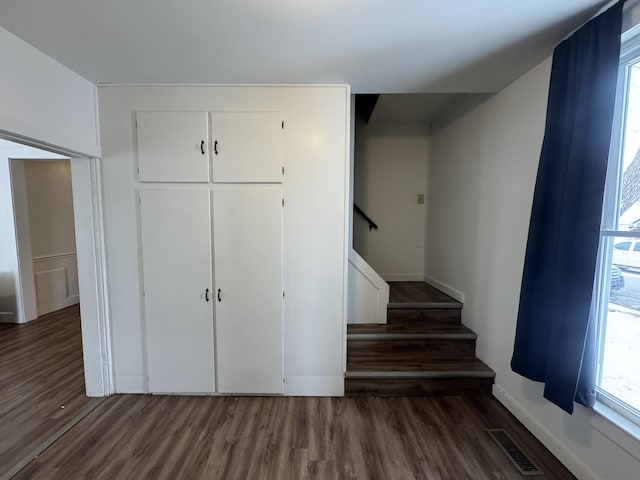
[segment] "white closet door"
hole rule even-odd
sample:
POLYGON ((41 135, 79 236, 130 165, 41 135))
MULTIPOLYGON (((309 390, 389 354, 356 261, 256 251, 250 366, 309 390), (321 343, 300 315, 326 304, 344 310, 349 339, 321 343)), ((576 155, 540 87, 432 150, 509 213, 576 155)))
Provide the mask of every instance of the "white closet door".
POLYGON ((282 195, 279 186, 236 185, 216 187, 214 191, 216 320, 218 391, 224 393, 281 394, 283 390, 282 323, 282 195))
POLYGON ((213 146, 212 150, 213 166, 213 181, 219 183, 276 183, 282 181, 283 151, 282 139, 283 135, 281 114, 277 112, 230 112, 228 113, 212 113, 212 124, 213 146))
POLYGON ((140 195, 145 321, 147 346, 149 391, 156 393, 210 393, 215 391, 214 378, 214 353, 211 239, 211 206, 210 192, 206 190, 143 190, 140 195))
POLYGON ((208 112, 137 112, 136 117, 136 122, 139 180, 143 182, 208 182, 210 177, 208 121, 208 112))

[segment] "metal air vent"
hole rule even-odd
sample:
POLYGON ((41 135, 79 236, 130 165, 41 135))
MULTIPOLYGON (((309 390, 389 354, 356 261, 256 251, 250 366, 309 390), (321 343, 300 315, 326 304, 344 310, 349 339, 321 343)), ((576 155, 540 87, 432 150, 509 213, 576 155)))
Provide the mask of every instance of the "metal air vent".
POLYGON ((507 456, 522 475, 531 476, 544 474, 542 470, 534 464, 532 460, 527 455, 515 442, 504 429, 487 429, 486 431, 500 448, 507 456))

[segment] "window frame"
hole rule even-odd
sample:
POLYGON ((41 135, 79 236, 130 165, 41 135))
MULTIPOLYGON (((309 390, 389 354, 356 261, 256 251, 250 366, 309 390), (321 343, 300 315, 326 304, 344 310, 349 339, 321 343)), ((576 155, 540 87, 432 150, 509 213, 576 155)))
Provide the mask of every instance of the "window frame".
MULTIPOLYGON (((617 90, 612 129, 612 137, 607 170, 607 176, 603 202, 603 207, 596 275, 594 288, 595 306, 597 322, 597 373, 596 402, 628 420, 634 425, 634 430, 640 429, 640 409, 630 405, 600 387, 603 366, 604 346, 606 335, 606 319, 608 310, 611 281, 612 256, 615 243, 626 237, 631 241, 628 249, 620 251, 630 252, 635 239, 640 241, 640 231, 619 231, 619 201, 622 185, 623 149, 625 141, 625 130, 629 98, 630 74, 632 66, 640 61, 640 24, 622 35, 622 40, 617 90)), ((596 410, 601 414, 605 410, 596 406, 596 410)))

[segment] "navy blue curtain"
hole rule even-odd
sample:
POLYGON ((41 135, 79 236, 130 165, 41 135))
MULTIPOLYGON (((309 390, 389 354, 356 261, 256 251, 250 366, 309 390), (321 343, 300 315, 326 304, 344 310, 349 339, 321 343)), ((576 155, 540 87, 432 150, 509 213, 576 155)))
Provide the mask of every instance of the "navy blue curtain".
POLYGON ((622 6, 620 2, 585 25, 556 47, 553 58, 544 138, 535 189, 522 282, 514 351, 511 364, 513 371, 529 379, 545 383, 544 397, 571 414, 575 401, 590 407, 595 403, 596 351, 595 324, 592 300, 604 188, 611 134, 620 53, 622 6))

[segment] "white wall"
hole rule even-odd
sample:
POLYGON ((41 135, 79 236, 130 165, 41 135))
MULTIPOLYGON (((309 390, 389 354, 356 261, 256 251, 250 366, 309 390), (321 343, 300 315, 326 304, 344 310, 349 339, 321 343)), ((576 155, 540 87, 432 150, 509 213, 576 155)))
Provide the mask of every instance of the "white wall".
MULTIPOLYGON (((0 28, 0 64, 2 68, 0 79, 0 135, 68 154, 75 153, 91 156, 100 156, 95 87, 89 82, 4 29, 0 28)), ((78 263, 83 302, 81 310, 86 391, 89 396, 102 396, 111 392, 109 368, 108 323, 104 306, 102 285, 101 216, 99 174, 95 171, 96 161, 85 158, 72 160, 72 167, 76 223, 78 235, 78 263)), ((10 156, 0 156, 0 183, 6 186, 4 176, 10 156)), ((0 189, 2 200, 0 211, 4 212, 11 204, 4 201, 11 189, 0 189)), ((8 231, 0 224, 0 230, 4 236, 8 231)))
POLYGON ((417 204, 418 193, 426 196, 427 182, 427 153, 428 137, 427 126, 369 125, 360 122, 357 126, 354 177, 354 200, 379 226, 378 230, 369 231, 368 224, 360 215, 354 213, 354 248, 386 281, 403 280, 423 281, 424 276, 424 252, 426 199, 424 204, 417 204))
POLYGON ((76 250, 70 160, 22 160, 24 170, 29 222, 29 231, 37 299, 37 312, 41 315, 75 304, 79 302, 76 250))
POLYGON ((28 158, 45 158, 52 159, 61 158, 59 155, 0 140, 0 212, 0 322, 22 323, 36 318, 35 291, 28 217, 26 185, 23 165, 19 159, 28 158))
POLYGON ((343 391, 343 327, 346 314, 346 288, 348 235, 349 125, 349 89, 345 87, 99 87, 100 119, 104 160, 102 164, 108 281, 112 324, 116 392, 147 392, 145 338, 140 289, 140 259, 136 191, 144 187, 136 182, 135 173, 133 112, 141 110, 222 111, 281 111, 286 124, 285 130, 284 223, 284 280, 286 295, 284 303, 284 349, 285 391, 289 394, 341 395, 343 391))
POLYGON ((0 64, 3 70, 0 79, 0 133, 8 132, 14 135, 28 137, 55 146, 85 154, 96 156, 100 154, 96 117, 95 98, 95 87, 91 83, 49 57, 6 30, 0 27, 0 64))
POLYGON ((33 257, 40 257, 75 252, 75 238, 70 164, 69 160, 23 160, 25 172, 30 230, 32 238, 31 242, 33 257))
POLYGON ((551 60, 550 58, 474 110, 434 134, 431 138, 427 248, 427 275, 464 293, 466 298, 462 321, 478 334, 477 355, 497 372, 494 394, 581 479, 594 478, 605 480, 638 479, 640 462, 592 426, 592 411, 578 406, 572 417, 542 398, 542 385, 527 380, 511 372, 510 365, 519 300, 519 295, 533 194, 544 129, 551 60))

